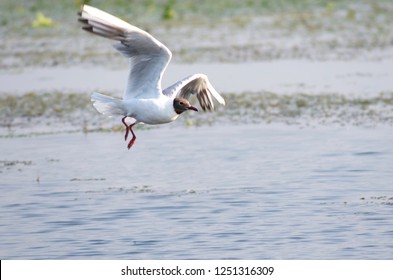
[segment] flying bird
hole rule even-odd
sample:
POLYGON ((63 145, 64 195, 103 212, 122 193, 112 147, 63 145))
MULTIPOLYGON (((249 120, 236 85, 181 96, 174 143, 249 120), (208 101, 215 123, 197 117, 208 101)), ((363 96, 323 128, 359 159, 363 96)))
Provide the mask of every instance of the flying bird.
POLYGON ((190 104, 190 96, 195 95, 202 109, 211 112, 214 108, 214 101, 225 106, 225 101, 222 97, 213 87, 205 74, 196 74, 189 76, 162 90, 161 82, 163 74, 172 57, 171 51, 163 44, 148 33, 108 13, 88 5, 83 5, 78 19, 82 24, 82 29, 93 34, 118 41, 113 47, 129 60, 130 67, 127 84, 122 99, 116 98, 95 92, 91 96, 91 101, 98 112, 108 116, 122 116, 122 122, 126 128, 125 135, 125 142, 131 132, 132 137, 127 146, 129 150, 135 142, 136 136, 133 130, 133 126, 138 123, 154 125, 168 123, 175 120, 184 112, 189 110, 198 111, 198 109, 190 104), (133 122, 129 125, 126 121, 127 118, 132 118, 133 122))

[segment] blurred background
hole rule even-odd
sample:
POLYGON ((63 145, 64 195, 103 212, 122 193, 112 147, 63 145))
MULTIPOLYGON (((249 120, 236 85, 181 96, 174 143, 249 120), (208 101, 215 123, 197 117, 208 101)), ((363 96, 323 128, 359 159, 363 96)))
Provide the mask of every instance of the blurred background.
MULTIPOLYGON (((340 122, 335 116, 347 110, 351 110, 351 116, 344 118, 344 122, 375 124, 375 122, 392 123, 391 106, 393 101, 391 89, 393 44, 393 0, 365 0, 357 1, 345 0, 327 1, 317 0, 237 1, 229 0, 207 1, 182 1, 170 0, 128 1, 124 0, 108 1, 93 0, 87 1, 46 1, 42 0, 24 1, 3 0, 0 4, 0 93, 2 134, 14 133, 8 129, 15 127, 17 115, 21 126, 33 117, 40 123, 40 117, 58 117, 65 110, 70 113, 66 122, 80 130, 114 127, 114 123, 105 124, 106 119, 100 118, 104 125, 87 127, 84 121, 87 117, 77 110, 89 111, 89 95, 92 90, 111 92, 116 96, 121 96, 125 80, 128 64, 111 46, 108 40, 91 36, 82 31, 77 21, 77 12, 83 2, 92 5, 116 15, 149 32, 169 47, 173 53, 173 61, 164 78, 164 87, 194 72, 207 72, 218 90, 231 100, 229 107, 223 114, 238 116, 240 107, 246 108, 247 119, 257 117, 257 121, 268 122, 276 121, 293 122, 294 118, 316 118, 316 114, 325 122, 340 122), (244 93, 253 93, 258 101, 251 105, 245 103, 244 93), (65 108, 54 108, 56 103, 63 103, 65 108), (30 104, 37 104, 29 111, 30 104), (373 115, 372 120, 366 116, 373 115)), ((217 116, 209 116, 199 114, 197 118, 214 120, 217 116)))
POLYGON ((88 1, 0 0, 0 259, 350 259, 392 259, 393 151, 393 0, 244 0, 193 1, 189 0, 92 0, 88 1), (106 118, 95 111, 90 102, 91 91, 97 91, 121 98, 127 76, 128 62, 110 46, 114 42, 85 33, 77 21, 77 13, 82 1, 109 12, 151 33, 172 51, 173 58, 163 77, 164 88, 192 73, 204 73, 228 103, 211 113, 184 113, 175 123, 159 126, 138 125, 135 130, 138 140, 129 152, 124 139, 124 127, 119 120, 106 118))

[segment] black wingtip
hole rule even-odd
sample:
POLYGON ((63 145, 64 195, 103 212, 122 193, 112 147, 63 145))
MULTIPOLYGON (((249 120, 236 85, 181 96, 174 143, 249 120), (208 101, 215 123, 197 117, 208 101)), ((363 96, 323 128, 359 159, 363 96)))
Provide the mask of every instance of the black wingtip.
POLYGON ((88 20, 84 18, 78 18, 78 21, 82 23, 86 23, 87 25, 88 21, 88 20))
POLYGON ((82 29, 89 32, 93 33, 93 27, 91 26, 83 26, 82 29))

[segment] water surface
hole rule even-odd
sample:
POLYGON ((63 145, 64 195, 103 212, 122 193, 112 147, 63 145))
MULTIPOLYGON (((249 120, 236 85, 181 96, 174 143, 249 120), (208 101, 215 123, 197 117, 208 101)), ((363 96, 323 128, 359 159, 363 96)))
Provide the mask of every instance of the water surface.
MULTIPOLYGON (((330 93, 349 95, 373 95, 383 92, 390 92, 393 78, 393 60, 391 56, 383 60, 374 60, 362 59, 346 61, 313 61, 302 59, 293 59, 257 62, 236 63, 214 63, 170 64, 163 77, 163 89, 189 75, 196 73, 202 73, 206 74, 219 92, 236 92, 240 93, 245 91, 258 92, 264 91, 277 92, 282 94, 307 93, 313 94, 330 93)), ((77 65, 72 67, 52 68, 47 67, 35 68, 25 68, 21 71, 0 72, 0 81, 1 87, 0 92, 19 94, 29 92, 49 92, 54 90, 58 91, 90 93, 94 89, 114 95, 122 95, 128 73, 128 63, 124 61, 123 66, 118 69, 107 68, 105 64, 98 66, 77 65)))
POLYGON ((235 125, 180 128, 165 127, 158 129, 137 131, 138 140, 132 150, 128 151, 120 133, 61 134, 32 137, 0 139, 2 150, 0 209, 0 256, 4 259, 166 259, 250 258, 265 259, 391 259, 393 255, 393 175, 393 135, 391 128, 323 127, 301 129, 295 126, 250 124, 245 126, 235 125))

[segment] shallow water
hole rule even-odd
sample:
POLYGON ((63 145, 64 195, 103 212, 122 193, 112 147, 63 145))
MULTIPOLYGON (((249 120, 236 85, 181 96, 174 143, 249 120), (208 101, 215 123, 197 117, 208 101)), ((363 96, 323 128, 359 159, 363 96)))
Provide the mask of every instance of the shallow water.
POLYGON ((295 126, 250 124, 246 125, 190 127, 186 128, 165 126, 159 129, 137 131, 138 140, 132 150, 128 151, 120 133, 63 134, 18 138, 1 138, 0 225, 0 258, 5 259, 193 259, 222 258, 293 259, 391 259, 393 255, 393 174, 393 135, 391 127, 364 128, 356 127, 322 127, 301 129, 295 126))
MULTIPOLYGON (((330 93, 349 95, 374 95, 385 91, 390 92, 393 78, 393 58, 387 58, 383 60, 371 60, 363 59, 347 61, 312 61, 300 59, 241 63, 170 64, 163 77, 163 87, 168 86, 189 75, 196 73, 206 73, 218 92, 245 92, 250 91, 255 92, 266 91, 290 94, 302 92, 311 94, 330 93)), ((94 90, 120 95, 124 88, 128 71, 126 62, 124 62, 124 68, 116 69, 97 67, 78 66, 65 68, 27 68, 22 71, 10 72, 0 72, 1 92, 20 94, 28 92, 62 91, 69 92, 83 92, 88 93, 94 90)))

